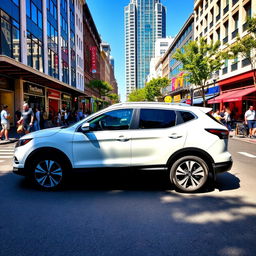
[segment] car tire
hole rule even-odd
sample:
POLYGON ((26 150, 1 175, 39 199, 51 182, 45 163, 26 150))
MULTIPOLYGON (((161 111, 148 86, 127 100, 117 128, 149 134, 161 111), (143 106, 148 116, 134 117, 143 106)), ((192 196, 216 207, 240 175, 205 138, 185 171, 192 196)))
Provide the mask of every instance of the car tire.
POLYGON ((206 162, 201 158, 197 156, 189 155, 191 156, 185 156, 175 161, 170 168, 170 179, 177 189, 184 192, 193 192, 197 191, 205 185, 208 178, 209 170, 209 168, 206 162))
POLYGON ((61 157, 56 156, 48 154, 42 154, 42 155, 35 157, 32 163, 30 170, 30 177, 33 183, 39 188, 45 190, 56 190, 60 189, 63 185, 63 180, 64 182, 66 172, 66 168, 65 163, 61 157))

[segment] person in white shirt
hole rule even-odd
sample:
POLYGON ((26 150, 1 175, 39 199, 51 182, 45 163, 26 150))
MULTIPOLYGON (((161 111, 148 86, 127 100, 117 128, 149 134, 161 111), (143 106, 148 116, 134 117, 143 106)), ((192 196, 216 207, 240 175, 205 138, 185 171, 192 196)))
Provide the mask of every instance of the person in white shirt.
POLYGON ((8 132, 8 131, 10 128, 10 124, 9 120, 10 114, 9 115, 7 108, 8 110, 8 106, 6 105, 4 105, 0 115, 1 115, 1 123, 2 129, 0 133, 0 140, 4 134, 5 138, 5 141, 9 141, 8 132))
POLYGON ((247 124, 249 129, 249 137, 252 138, 253 138, 253 134, 254 136, 256 132, 256 114, 253 106, 251 105, 247 111, 245 113, 245 124, 247 124))

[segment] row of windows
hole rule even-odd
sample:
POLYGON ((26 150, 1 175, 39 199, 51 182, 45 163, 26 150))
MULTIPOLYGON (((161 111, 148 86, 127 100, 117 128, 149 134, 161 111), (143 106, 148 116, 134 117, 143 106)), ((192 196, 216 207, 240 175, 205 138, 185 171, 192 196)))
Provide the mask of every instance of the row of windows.
POLYGON ((2 54, 8 56, 17 60, 18 62, 20 59, 20 37, 19 24, 7 14, 4 12, 0 10, 0 54, 2 54))
POLYGON ((26 0, 26 13, 29 18, 41 29, 42 29, 43 25, 42 13, 40 9, 36 6, 34 2, 30 0, 26 0))

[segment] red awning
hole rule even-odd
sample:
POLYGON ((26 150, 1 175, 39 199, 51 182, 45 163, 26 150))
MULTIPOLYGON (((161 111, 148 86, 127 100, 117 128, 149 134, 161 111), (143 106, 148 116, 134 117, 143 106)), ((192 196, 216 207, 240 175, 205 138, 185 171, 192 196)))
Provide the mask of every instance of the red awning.
POLYGON ((242 101, 244 96, 245 96, 254 92, 256 92, 256 87, 254 86, 252 87, 246 88, 225 92, 222 94, 212 99, 208 100, 208 104, 213 104, 223 102, 227 102, 242 101))

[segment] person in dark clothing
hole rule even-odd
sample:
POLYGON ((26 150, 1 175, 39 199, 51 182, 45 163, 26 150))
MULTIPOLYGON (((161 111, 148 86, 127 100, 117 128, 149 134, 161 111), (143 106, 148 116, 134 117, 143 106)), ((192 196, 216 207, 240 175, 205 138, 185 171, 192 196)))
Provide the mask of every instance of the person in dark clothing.
POLYGON ((25 132, 25 134, 29 133, 30 132, 33 125, 34 117, 34 113, 32 109, 31 109, 27 103, 26 102, 23 106, 23 110, 20 120, 16 123, 21 124, 23 124, 23 128, 25 132))

